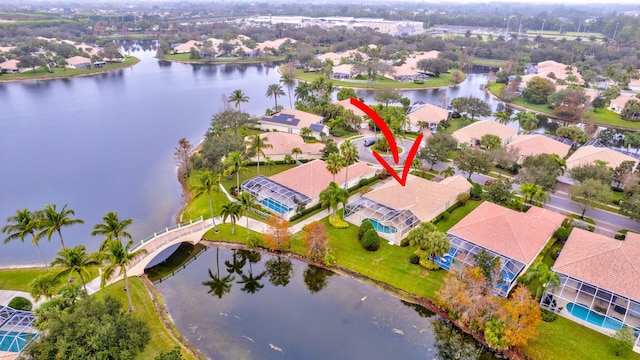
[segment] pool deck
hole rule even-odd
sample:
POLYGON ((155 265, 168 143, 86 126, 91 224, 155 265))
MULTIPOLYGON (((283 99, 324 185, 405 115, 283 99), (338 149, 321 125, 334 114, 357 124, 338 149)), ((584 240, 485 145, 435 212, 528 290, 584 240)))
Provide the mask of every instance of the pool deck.
POLYGON ((0 351, 0 360, 12 360, 17 359, 20 354, 17 353, 0 351))

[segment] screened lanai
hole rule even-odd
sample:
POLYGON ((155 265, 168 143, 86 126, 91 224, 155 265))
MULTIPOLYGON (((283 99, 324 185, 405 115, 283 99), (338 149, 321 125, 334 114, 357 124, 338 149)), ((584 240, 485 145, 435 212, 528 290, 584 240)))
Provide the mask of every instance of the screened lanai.
POLYGON ((263 206, 269 210, 278 214, 288 219, 291 211, 295 211, 299 203, 308 203, 311 199, 307 196, 280 184, 271 180, 265 176, 259 175, 245 181, 241 185, 241 190, 249 193, 263 206))
POLYGON ((446 234, 450 241, 450 251, 442 256, 435 256, 434 262, 444 269, 451 270, 451 266, 476 266, 474 255, 482 251, 483 249, 493 256, 499 258, 500 278, 498 281, 494 294, 500 296, 506 296, 520 273, 525 268, 525 264, 521 262, 502 255, 478 245, 470 242, 451 234, 446 234))
POLYGON ((376 231, 384 238, 390 241, 397 243, 414 227, 420 223, 420 220, 409 210, 404 209, 396 210, 372 200, 363 197, 347 205, 344 212, 344 219, 358 226, 365 220, 369 219, 373 224, 376 231))
POLYGON ((25 348, 27 344, 38 336, 37 332, 32 326, 35 321, 35 317, 33 312, 16 310, 9 307, 0 305, 0 352, 6 352, 19 353, 25 348))

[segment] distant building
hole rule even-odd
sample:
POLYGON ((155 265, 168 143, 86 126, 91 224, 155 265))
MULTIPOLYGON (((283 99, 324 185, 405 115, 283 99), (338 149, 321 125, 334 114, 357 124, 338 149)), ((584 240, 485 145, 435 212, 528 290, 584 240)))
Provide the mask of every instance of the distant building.
POLYGON ((522 163, 526 157, 535 156, 542 154, 555 154, 562 159, 566 156, 571 148, 571 146, 551 138, 542 134, 526 134, 520 136, 511 142, 505 147, 510 148, 517 148, 519 156, 517 163, 522 163))
POLYGON ((321 140, 323 136, 329 134, 329 128, 323 124, 323 117, 306 112, 294 109, 287 109, 270 116, 263 116, 258 122, 262 130, 267 131, 279 131, 296 134, 300 134, 303 128, 309 128, 312 132, 312 136, 318 140, 321 140))
POLYGON ((498 136, 502 141, 502 145, 505 146, 517 137, 517 130, 506 125, 504 125, 492 120, 480 120, 482 121, 477 121, 452 133, 452 136, 457 140, 459 144, 466 144, 471 147, 480 146, 480 141, 483 135, 492 134, 498 136))
POLYGON ((77 69, 84 69, 91 68, 92 66, 91 60, 88 58, 80 56, 75 56, 68 59, 66 59, 67 63, 67 67, 77 69))
POLYGON ((8 73, 19 73, 20 71, 18 64, 19 66, 19 61, 17 60, 8 60, 1 63, 0 64, 0 69, 4 70, 8 73))
MULTIPOLYGON (((280 161, 285 159, 286 155, 290 155, 295 159, 297 156, 298 160, 307 159, 316 159, 321 157, 324 144, 320 143, 305 143, 301 136, 297 134, 281 132, 270 132, 259 134, 259 135, 264 141, 273 147, 263 149, 264 155, 259 158, 264 161, 266 156, 275 161, 280 161), (296 156, 291 153, 294 148, 299 148, 301 153, 296 156)), ((250 141, 249 137, 245 137, 245 141, 250 141)), ((257 156, 252 159, 252 161, 257 161, 257 156)))
POLYGON ((578 166, 589 165, 595 164, 598 160, 606 163, 607 167, 615 168, 625 161, 633 161, 636 167, 638 163, 638 159, 606 147, 599 147, 591 145, 579 147, 566 161, 566 168, 570 170, 578 166))
POLYGON ((431 104, 421 103, 423 104, 414 104, 409 110, 407 116, 409 120, 408 129, 406 130, 415 132, 420 131, 423 127, 434 128, 443 121, 449 119, 451 115, 450 111, 444 108, 431 104))

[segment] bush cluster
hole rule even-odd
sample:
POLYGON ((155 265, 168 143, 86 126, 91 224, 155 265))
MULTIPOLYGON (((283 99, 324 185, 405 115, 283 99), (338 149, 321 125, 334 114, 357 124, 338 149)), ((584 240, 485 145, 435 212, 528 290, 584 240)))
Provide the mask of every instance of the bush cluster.
POLYGON ((419 255, 418 255, 414 253, 410 255, 409 260, 410 263, 416 265, 420 263, 420 259, 419 255))
POLYGON ((471 199, 478 200, 482 197, 483 189, 482 191, 482 186, 478 183, 474 183, 470 192, 471 199))
POLYGON ((378 233, 373 229, 370 229, 365 232, 362 237, 362 244, 365 249, 369 251, 377 251, 380 245, 380 241, 378 233))
POLYGON ((293 215, 290 219, 289 222, 294 221, 310 213, 318 210, 321 209, 321 204, 317 204, 309 208, 305 208, 301 213, 293 215))
POLYGON ((16 296, 18 297, 15 297, 9 302, 8 306, 14 309, 19 310, 27 311, 31 311, 33 305, 32 305, 31 301, 23 297, 16 296))
POLYGON ((374 229, 372 222, 368 220, 367 220, 363 222, 362 223, 358 232, 358 239, 361 243, 362 241, 363 235, 369 230, 374 229))
POLYGON ((332 227, 340 229, 345 229, 349 227, 349 223, 345 221, 338 216, 330 215, 329 218, 329 222, 332 227))
POLYGON ((557 319, 557 315, 555 312, 544 309, 541 309, 542 320, 546 322, 552 322, 556 320, 557 319))
POLYGON ((555 237, 560 241, 566 241, 568 238, 570 234, 572 229, 569 227, 565 227, 563 226, 559 228, 558 229, 555 233, 555 237))

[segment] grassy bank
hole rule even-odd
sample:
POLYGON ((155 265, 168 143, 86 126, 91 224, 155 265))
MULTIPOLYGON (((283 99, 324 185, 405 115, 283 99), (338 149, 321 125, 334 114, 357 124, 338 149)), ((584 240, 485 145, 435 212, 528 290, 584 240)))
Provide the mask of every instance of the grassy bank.
POLYGON ((165 54, 162 59, 170 61, 175 61, 191 63, 212 64, 236 63, 240 63, 244 64, 249 63, 258 63, 278 61, 284 60, 284 56, 271 56, 256 58, 223 58, 207 59, 203 58, 199 59, 191 59, 189 53, 184 53, 182 54, 165 54))
POLYGON ((78 76, 83 76, 99 74, 123 69, 134 65, 139 62, 138 58, 131 56, 126 56, 124 62, 108 62, 104 67, 100 68, 83 69, 61 68, 54 67, 52 73, 47 72, 44 67, 38 67, 35 71, 29 70, 24 72, 13 74, 4 74, 0 76, 0 82, 5 81, 36 80, 54 79, 78 76))
MULTIPOLYGON (((455 69, 452 73, 444 73, 443 73, 438 77, 431 77, 422 84, 417 84, 413 82, 401 82, 386 78, 380 78, 373 82, 370 82, 366 80, 343 81, 331 79, 332 83, 339 87, 362 88, 390 88, 413 89, 435 88, 454 85, 452 78, 452 74, 454 72, 459 72, 463 81, 467 76, 461 71, 455 69)), ((324 76, 322 73, 316 72, 305 72, 301 69, 297 69, 295 75, 296 78, 307 82, 312 82, 317 79, 324 76)))

